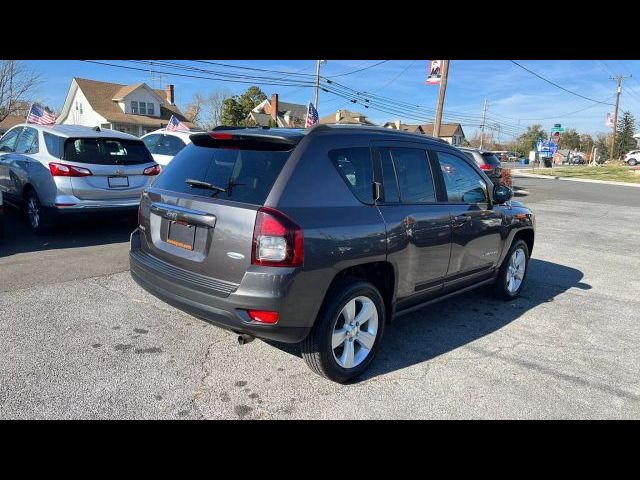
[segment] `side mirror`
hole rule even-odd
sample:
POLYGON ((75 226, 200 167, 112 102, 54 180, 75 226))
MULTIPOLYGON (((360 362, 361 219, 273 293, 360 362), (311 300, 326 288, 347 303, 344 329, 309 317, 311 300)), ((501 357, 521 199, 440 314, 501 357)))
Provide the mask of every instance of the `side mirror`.
POLYGON ((493 191, 493 200, 495 204, 503 204, 509 201, 513 196, 513 190, 505 185, 496 185, 493 191))

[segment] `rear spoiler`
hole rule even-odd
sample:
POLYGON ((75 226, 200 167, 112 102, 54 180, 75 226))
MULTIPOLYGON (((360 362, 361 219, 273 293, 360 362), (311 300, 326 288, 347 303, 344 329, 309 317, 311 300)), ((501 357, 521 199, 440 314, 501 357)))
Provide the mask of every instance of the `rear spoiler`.
POLYGON ((304 137, 304 134, 288 134, 284 135, 259 129, 242 129, 234 128, 232 129, 220 129, 205 133, 199 133, 190 135, 190 139, 196 146, 209 147, 223 147, 251 149, 284 150, 289 150, 296 146, 304 137))

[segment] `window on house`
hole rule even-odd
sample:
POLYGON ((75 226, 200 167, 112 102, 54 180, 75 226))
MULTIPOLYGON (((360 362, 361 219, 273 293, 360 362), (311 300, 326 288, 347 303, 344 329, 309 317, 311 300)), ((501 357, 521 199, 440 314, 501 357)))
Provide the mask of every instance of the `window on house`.
POLYGON ((136 101, 131 101, 131 113, 134 114, 138 114, 138 102, 136 101))
POLYGON ((154 115, 154 104, 152 103, 148 103, 147 106, 147 111, 148 115, 154 115))
POLYGON ((146 107, 146 103, 144 102, 139 102, 139 106, 140 112, 141 115, 145 115, 147 114, 146 107))
POLYGON ((82 114, 83 114, 83 106, 82 102, 79 102, 79 113, 82 114))

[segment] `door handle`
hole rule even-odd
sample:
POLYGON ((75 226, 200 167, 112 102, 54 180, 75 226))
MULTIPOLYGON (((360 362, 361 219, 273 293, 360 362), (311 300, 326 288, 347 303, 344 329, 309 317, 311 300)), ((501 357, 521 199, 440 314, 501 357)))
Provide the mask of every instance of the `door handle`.
POLYGON ((469 215, 464 214, 462 215, 458 215, 452 218, 451 220, 451 224, 454 228, 458 228, 463 226, 466 224, 471 222, 471 216, 469 215))
POLYGON ((216 216, 203 212, 166 204, 158 203, 152 203, 150 206, 150 211, 169 220, 181 220, 191 224, 196 224, 212 228, 215 228, 216 216))

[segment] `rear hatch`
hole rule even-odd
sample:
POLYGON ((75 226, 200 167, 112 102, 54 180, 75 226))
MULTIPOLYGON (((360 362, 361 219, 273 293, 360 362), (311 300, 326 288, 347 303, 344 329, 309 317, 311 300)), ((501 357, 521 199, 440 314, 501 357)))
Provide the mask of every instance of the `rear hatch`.
POLYGON ((489 175, 499 175, 502 169, 500 160, 498 159, 496 155, 491 152, 481 152, 481 155, 483 163, 479 167, 483 170, 489 175))
POLYGON ((226 133, 198 134, 191 137, 193 143, 182 149, 163 171, 154 184, 143 196, 141 210, 142 251, 164 262, 178 276, 197 274, 238 285, 251 262, 253 232, 258 209, 263 205, 275 181, 301 136, 288 135, 282 136, 253 133, 226 133))
POLYGON ((151 177, 144 175, 144 170, 156 164, 142 141, 137 140, 103 137, 105 138, 69 138, 64 143, 64 163, 83 168, 90 171, 91 175, 70 177, 73 194, 81 200, 114 200, 138 198, 151 177))

